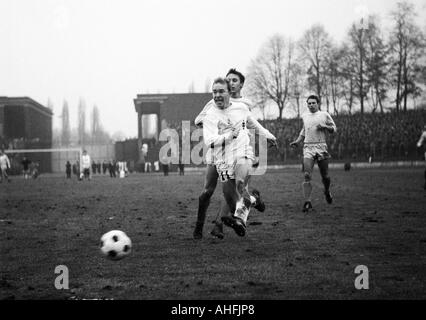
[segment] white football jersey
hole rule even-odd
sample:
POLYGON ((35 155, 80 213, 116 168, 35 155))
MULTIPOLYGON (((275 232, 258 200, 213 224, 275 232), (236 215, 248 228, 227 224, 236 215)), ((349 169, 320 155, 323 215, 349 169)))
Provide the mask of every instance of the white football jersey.
MULTIPOLYGON (((200 113, 196 118, 194 122, 196 126, 202 125, 204 119, 208 110, 215 106, 214 100, 212 98, 204 107, 200 113)), ((230 98, 230 102, 240 102, 245 104, 250 111, 252 110, 253 106, 252 102, 249 99, 241 97, 242 98, 230 98)))
POLYGON ((87 153, 86 155, 82 155, 82 168, 85 169, 90 169, 91 165, 91 159, 89 155, 87 153))
POLYGON ((250 134, 249 129, 253 129, 259 134, 269 139, 276 139, 267 129, 262 127, 256 119, 254 119, 249 109, 245 103, 232 101, 227 109, 218 109, 215 104, 207 111, 203 121, 203 134, 205 144, 212 150, 213 162, 222 161, 228 164, 234 163, 238 158, 245 157, 253 159, 254 157, 253 149, 250 142, 250 134), (232 127, 241 128, 236 139, 232 138, 232 127))
POLYGON ((325 125, 330 125, 334 127, 334 131, 336 131, 336 126, 331 116, 327 112, 319 110, 318 112, 312 113, 309 111, 303 114, 302 117, 303 123, 303 127, 299 135, 305 136, 304 143, 311 144, 326 143, 326 134, 324 130, 320 130, 316 127, 320 124, 325 125))
POLYGON ((4 169, 10 168, 10 162, 8 156, 5 154, 4 154, 0 156, 0 166, 3 170, 4 169))

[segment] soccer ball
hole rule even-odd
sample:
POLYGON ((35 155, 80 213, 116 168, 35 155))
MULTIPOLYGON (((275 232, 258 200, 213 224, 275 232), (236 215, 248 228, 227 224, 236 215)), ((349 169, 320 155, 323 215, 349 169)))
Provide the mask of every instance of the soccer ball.
POLYGON ((125 257, 131 253, 131 249, 132 245, 130 238, 123 232, 119 230, 113 230, 104 234, 101 238, 100 248, 103 255, 105 255, 108 259, 115 260, 119 260, 125 257))

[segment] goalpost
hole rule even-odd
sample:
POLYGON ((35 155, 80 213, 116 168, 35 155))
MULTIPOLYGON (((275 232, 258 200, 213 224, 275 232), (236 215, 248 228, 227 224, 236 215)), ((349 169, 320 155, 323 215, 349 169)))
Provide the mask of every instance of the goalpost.
MULTIPOLYGON (((80 164, 79 175, 82 171, 81 165, 82 161, 82 154, 83 148, 53 148, 51 149, 13 149, 3 150, 7 154, 28 154, 51 153, 51 157, 50 159, 51 163, 51 167, 49 172, 64 172, 65 168, 66 161, 73 161, 78 160, 80 164)), ((34 162, 30 155, 26 156, 33 162, 34 162)), ((12 159, 9 160, 12 162, 12 159)))

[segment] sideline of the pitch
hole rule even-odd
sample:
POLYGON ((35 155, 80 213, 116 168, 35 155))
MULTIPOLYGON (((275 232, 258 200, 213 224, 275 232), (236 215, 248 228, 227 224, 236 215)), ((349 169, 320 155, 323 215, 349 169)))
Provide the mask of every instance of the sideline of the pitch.
MULTIPOLYGON (((395 161, 393 162, 375 162, 371 163, 365 162, 357 162, 351 163, 351 169, 363 169, 386 168, 399 168, 422 167, 426 166, 424 161, 395 161)), ((268 165, 267 171, 272 170, 301 170, 301 164, 288 164, 286 165, 268 165)), ((201 175, 205 173, 205 165, 200 167, 185 167, 185 174, 194 175, 201 175)), ((56 177, 56 178, 65 176, 63 173, 56 172, 54 173, 42 173, 39 179, 56 177)), ((141 175, 164 176, 164 174, 161 170, 156 172, 143 173, 139 172, 131 173, 130 176, 137 175, 141 175)), ((330 163, 329 168, 333 169, 344 170, 345 163, 339 163, 330 163)), ((111 179, 109 174, 96 174, 91 178, 95 179, 100 178, 111 179)), ((169 176, 174 176, 179 175, 179 172, 173 171, 169 171, 169 176)), ((74 176, 71 180, 77 180, 74 176)), ((121 180, 119 177, 113 179, 121 180)))
MULTIPOLYGON (((373 163, 365 162, 357 162, 351 163, 351 168, 389 168, 412 167, 421 167, 425 166, 425 161, 394 161, 392 162, 371 162, 373 163)), ((300 169, 302 164, 291 164, 285 165, 268 165, 266 170, 273 170, 294 169, 300 169)), ((189 167, 185 168, 185 172, 196 172, 205 171, 205 167, 189 167)), ((330 163, 328 168, 335 169, 340 169, 344 170, 345 163, 330 163)))

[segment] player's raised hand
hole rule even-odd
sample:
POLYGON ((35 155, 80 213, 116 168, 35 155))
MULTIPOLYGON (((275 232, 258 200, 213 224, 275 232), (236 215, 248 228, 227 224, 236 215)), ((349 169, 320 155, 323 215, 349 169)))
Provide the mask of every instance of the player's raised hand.
POLYGON ((318 130, 327 130, 329 127, 325 124, 318 124, 317 127, 318 130))
POLYGON ((241 127, 240 126, 236 127, 234 127, 236 126, 232 127, 232 136, 235 140, 237 138, 241 129, 241 127))
POLYGON ((273 147, 277 149, 277 150, 279 149, 278 145, 278 141, 275 139, 267 139, 268 147, 273 147))

